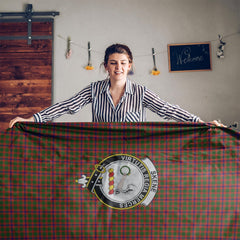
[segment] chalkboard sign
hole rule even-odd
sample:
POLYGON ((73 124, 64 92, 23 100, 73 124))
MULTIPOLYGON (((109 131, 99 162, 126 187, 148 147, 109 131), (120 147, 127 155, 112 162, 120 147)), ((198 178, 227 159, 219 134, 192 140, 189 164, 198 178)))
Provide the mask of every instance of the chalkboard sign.
POLYGON ((209 42, 205 43, 200 43, 178 44, 169 44, 168 47, 169 71, 171 72, 188 71, 196 71, 211 70, 211 46, 209 42))

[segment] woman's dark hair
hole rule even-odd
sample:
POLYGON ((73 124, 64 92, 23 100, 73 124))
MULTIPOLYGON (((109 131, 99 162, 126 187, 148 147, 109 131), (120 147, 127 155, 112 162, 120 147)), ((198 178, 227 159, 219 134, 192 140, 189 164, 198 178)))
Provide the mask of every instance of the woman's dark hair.
POLYGON ((128 46, 121 44, 114 44, 110 46, 106 49, 105 53, 104 62, 104 66, 106 66, 108 62, 109 57, 110 55, 115 53, 126 54, 128 56, 130 64, 131 62, 132 64, 133 58, 132 53, 128 46))

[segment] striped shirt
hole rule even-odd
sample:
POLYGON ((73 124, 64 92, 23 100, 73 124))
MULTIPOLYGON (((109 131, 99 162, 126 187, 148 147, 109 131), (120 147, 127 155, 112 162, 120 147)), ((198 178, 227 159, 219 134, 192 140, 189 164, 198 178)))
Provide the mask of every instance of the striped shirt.
POLYGON ((59 117, 64 114, 73 114, 79 111, 81 108, 90 103, 92 104, 92 122, 141 122, 146 121, 146 108, 150 110, 167 120, 173 119, 173 120, 181 122, 198 122, 200 118, 180 108, 179 106, 170 104, 162 100, 155 94, 145 87, 132 82, 128 78, 127 80, 124 94, 117 105, 114 105, 110 92, 110 80, 108 79, 101 81, 93 82, 70 99, 55 104, 46 109, 45 109, 38 113, 34 114, 35 122, 47 122, 59 117))

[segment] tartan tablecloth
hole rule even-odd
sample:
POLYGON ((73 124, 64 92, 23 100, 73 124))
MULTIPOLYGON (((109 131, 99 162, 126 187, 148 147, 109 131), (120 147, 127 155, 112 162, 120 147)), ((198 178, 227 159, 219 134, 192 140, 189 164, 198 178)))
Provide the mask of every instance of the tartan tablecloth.
POLYGON ((228 128, 220 128, 203 124, 185 123, 55 123, 47 124, 21 123, 3 133, 0 138, 0 239, 44 239, 162 239, 171 240, 202 239, 206 240, 221 239, 240 239, 240 134, 228 128))

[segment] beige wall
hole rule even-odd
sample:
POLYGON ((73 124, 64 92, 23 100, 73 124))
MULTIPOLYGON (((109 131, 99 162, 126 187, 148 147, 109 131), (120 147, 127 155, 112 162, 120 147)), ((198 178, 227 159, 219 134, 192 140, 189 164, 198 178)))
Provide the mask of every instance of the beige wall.
MULTIPOLYGON (((60 16, 55 17, 54 75, 53 103, 66 99, 88 84, 93 81, 104 79, 106 75, 100 67, 105 49, 108 45, 118 42, 127 44, 132 49, 135 59, 135 74, 130 77, 133 81, 138 82, 155 91, 163 99, 178 105, 208 121, 215 119, 221 119, 223 123, 230 124, 235 121, 240 122, 240 99, 239 95, 240 83, 239 63, 240 53, 240 34, 230 34, 240 32, 240 0, 108 0, 34 0, 30 1, 14 0, 0 2, 0 12, 24 11, 27 3, 33 4, 34 11, 60 11, 60 16), (211 40, 212 50, 212 71, 175 73, 169 73, 168 68, 167 43, 176 43, 205 42, 211 40), (216 56, 218 33, 226 36, 225 58, 219 60, 216 56), (92 58, 95 71, 87 71, 83 68, 87 62, 87 44, 90 40, 93 49, 98 52, 92 52, 92 58), (150 76, 153 65, 151 51, 152 46, 156 52, 162 52, 156 56, 157 66, 162 73, 158 76, 150 76), (62 37, 66 39, 69 35, 76 45, 72 46, 73 53, 71 59, 65 60, 66 41, 62 37)), ((74 116, 62 116, 58 121, 91 121, 91 107, 87 106, 74 116)), ((158 116, 148 112, 148 121, 163 121, 158 116)))

